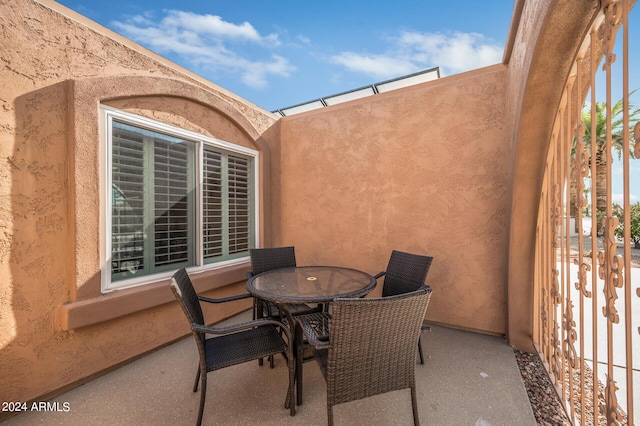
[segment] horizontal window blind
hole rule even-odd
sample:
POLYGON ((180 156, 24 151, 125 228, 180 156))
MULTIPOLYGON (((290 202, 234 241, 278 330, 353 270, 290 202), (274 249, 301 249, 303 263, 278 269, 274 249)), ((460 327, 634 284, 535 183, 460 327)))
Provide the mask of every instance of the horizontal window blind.
POLYGON ((136 274, 145 268, 144 249, 144 158, 143 137, 120 126, 119 123, 114 123, 112 146, 112 189, 111 244, 112 250, 111 263, 113 279, 125 278, 136 274))
POLYGON ((193 184, 193 179, 190 175, 194 172, 191 158, 193 151, 190 146, 191 142, 173 143, 156 138, 154 141, 153 158, 154 178, 152 191, 154 198, 153 208, 154 212, 154 266, 161 269, 168 265, 177 267, 191 264, 193 239, 192 232, 194 209, 190 195, 193 184))
POLYGON ((249 191, 250 190, 249 167, 249 163, 247 159, 231 155, 230 154, 228 163, 229 187, 229 220, 229 250, 230 254, 235 254, 249 251, 250 224, 249 191))
MULTIPOLYGON (((103 288, 110 289, 110 283, 190 266, 200 266, 248 256, 250 248, 255 246, 255 191, 253 186, 255 159, 252 155, 230 149, 227 143, 218 144, 204 137, 122 112, 114 112, 110 122, 109 142, 111 168, 110 181, 112 207, 110 217, 110 278, 103 288)), ((122 283, 112 288, 124 287, 128 284, 122 283)))
POLYGON ((224 229, 223 204, 222 154, 208 149, 204 150, 203 173, 203 246, 204 258, 208 260, 218 257, 223 256, 223 227, 224 229))

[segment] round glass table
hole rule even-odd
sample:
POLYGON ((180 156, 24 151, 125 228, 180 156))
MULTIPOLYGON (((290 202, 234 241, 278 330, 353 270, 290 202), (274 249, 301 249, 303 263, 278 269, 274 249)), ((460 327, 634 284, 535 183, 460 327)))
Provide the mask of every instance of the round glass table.
POLYGON ((249 293, 260 298, 278 303, 327 303, 338 297, 360 297, 369 293, 376 285, 376 279, 371 275, 365 272, 349 268, 329 266, 302 266, 304 267, 285 268, 268 271, 254 276, 247 284, 247 289, 249 293))

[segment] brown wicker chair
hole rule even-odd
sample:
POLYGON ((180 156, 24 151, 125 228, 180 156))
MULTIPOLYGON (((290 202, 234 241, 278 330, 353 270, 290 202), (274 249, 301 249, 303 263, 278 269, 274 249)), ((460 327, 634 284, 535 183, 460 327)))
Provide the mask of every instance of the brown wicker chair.
MULTIPOLYGON (((376 280, 384 275, 384 281, 382 293, 382 297, 392 296, 413 291, 424 285, 433 257, 414 254, 393 250, 386 270, 375 275, 376 280)), ((420 363, 424 365, 424 361, 421 340, 418 340, 418 346, 420 363)), ((423 325, 422 331, 429 330, 429 326, 423 325)))
POLYGON ((294 362, 291 341, 291 334, 289 330, 282 322, 272 319, 263 318, 244 323, 222 327, 206 326, 200 302, 217 303, 223 303, 252 297, 246 294, 217 299, 198 296, 185 269, 177 270, 171 280, 171 289, 179 302, 190 324, 192 332, 195 338, 199 354, 199 364, 193 389, 196 393, 200 382, 201 393, 197 424, 200 425, 202 421, 207 385, 207 373, 215 370, 277 354, 282 353, 288 361, 289 377, 289 384, 285 406, 290 409, 291 416, 295 415, 294 386, 294 362), (207 334, 218 335, 207 339, 207 334), (286 334, 287 341, 283 340, 282 333, 286 334))
POLYGON ((327 412, 329 425, 333 425, 333 406, 387 392, 408 388, 411 392, 414 424, 419 426, 415 376, 415 346, 419 338, 420 330, 431 295, 431 289, 425 285, 416 290, 399 295, 379 298, 337 299, 333 302, 331 326, 328 341, 318 338, 317 324, 308 323, 306 315, 297 319, 297 326, 303 330, 310 345, 314 346, 314 353, 327 383, 327 412))
MULTIPOLYGON (((261 273, 277 269, 293 267, 297 266, 295 255, 295 249, 292 245, 287 247, 263 248, 255 248, 250 250, 251 271, 246 274, 249 281, 252 277, 261 273)), ((258 308, 262 308, 262 312, 264 316, 279 317, 281 316, 277 307, 274 303, 266 301, 260 300, 262 307, 258 304, 258 308)), ((313 312, 317 312, 319 308, 310 306, 303 304, 287 304, 290 313, 294 315, 313 312)), ((257 309, 257 316, 260 316, 260 309, 257 309)))
MULTIPOLYGON (((261 273, 277 269, 293 267, 297 266, 295 254, 295 249, 292 245, 287 247, 261 248, 250 249, 251 271, 246 274, 249 281, 252 277, 261 273)), ((286 317, 276 305, 275 303, 257 298, 254 298, 254 318, 267 317, 271 317, 287 323, 286 317)), ((311 306, 304 304, 286 304, 285 307, 292 316, 317 312, 323 310, 322 306, 311 306)), ((271 365, 273 368, 273 361, 271 357, 271 365)), ((258 361, 262 365, 262 358, 258 361)))

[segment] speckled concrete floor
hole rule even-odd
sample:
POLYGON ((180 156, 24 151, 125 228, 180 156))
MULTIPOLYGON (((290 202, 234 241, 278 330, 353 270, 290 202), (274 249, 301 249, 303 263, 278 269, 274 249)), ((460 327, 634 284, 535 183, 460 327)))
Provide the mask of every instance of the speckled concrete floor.
MULTIPOLYGON (((512 349, 501 338, 435 326, 422 337, 426 357, 425 365, 416 364, 417 388, 420 420, 422 425, 536 425, 512 349)), ((152 353, 61 395, 51 400, 70 410, 57 412, 27 412, 6 420, 5 425, 184 425, 195 424, 200 394, 191 392, 197 364, 197 351, 191 336, 152 353)), ((304 404, 297 407, 297 414, 292 418, 284 407, 287 385, 287 370, 285 360, 278 355, 274 369, 251 362, 210 373, 203 425, 325 425, 327 421, 325 383, 315 362, 306 363, 304 371, 304 404)), ((406 389, 336 406, 334 412, 335 425, 412 425, 410 391, 406 389)))

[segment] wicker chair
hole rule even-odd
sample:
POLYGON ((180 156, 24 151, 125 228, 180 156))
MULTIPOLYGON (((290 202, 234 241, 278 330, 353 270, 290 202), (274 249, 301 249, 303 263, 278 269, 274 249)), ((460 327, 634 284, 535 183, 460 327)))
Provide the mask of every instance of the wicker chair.
MULTIPOLYGON (((250 280, 253 276, 276 269, 296 267, 296 255, 294 247, 272 247, 270 248, 256 248, 249 251, 251 259, 251 272, 247 272, 247 279, 250 280)), ((256 299, 256 316, 260 316, 261 312, 263 316, 280 317, 281 315, 275 303, 256 299)), ((292 315, 295 315, 312 312, 316 312, 322 309, 321 307, 314 307, 302 304, 290 303, 286 305, 292 315)))
MULTIPOLYGON (((254 276, 264 272, 283 268, 296 267, 295 249, 291 246, 286 247, 264 248, 250 249, 251 271, 246 273, 248 281, 254 276)), ((280 319, 284 319, 284 317, 276 305, 272 302, 255 298, 255 318, 265 316, 280 319)), ((294 316, 323 310, 321 306, 314 307, 303 304, 285 304, 286 308, 294 316)))
MULTIPOLYGON (((375 275, 376 280, 384 275, 384 281, 382 293, 382 297, 392 296, 413 291, 425 284, 426 277, 434 257, 412 254, 393 250, 386 270, 375 275)), ((424 365, 424 360, 421 342, 419 339, 418 344, 420 363, 424 365)), ((422 331, 430 330, 429 326, 423 325, 422 331)))
POLYGON ((189 277, 184 268, 177 271, 171 279, 171 289, 179 302, 190 324, 192 332, 195 338, 199 354, 199 364, 195 381, 192 392, 197 392, 199 383, 201 388, 200 402, 198 416, 196 425, 200 425, 202 421, 207 385, 206 377, 208 372, 272 355, 282 353, 288 361, 289 377, 289 384, 285 406, 290 409, 291 416, 295 415, 294 386, 294 362, 291 341, 291 334, 289 330, 282 322, 271 319, 259 319, 244 323, 222 327, 206 326, 200 302, 221 303, 233 301, 251 297, 248 293, 219 299, 209 298, 197 295, 189 277), (219 336, 207 338, 206 334, 213 334, 219 336), (281 332, 287 336, 287 342, 283 339, 281 332))
POLYGON ((387 392, 409 388, 411 392, 414 424, 419 426, 415 376, 415 346, 419 338, 420 330, 431 295, 431 289, 425 285, 415 291, 383 298, 335 299, 332 308, 332 316, 329 340, 319 339, 316 330, 317 324, 310 324, 305 316, 297 318, 297 326, 303 330, 309 342, 314 348, 314 354, 327 383, 327 406, 328 424, 333 426, 333 406, 387 392))

